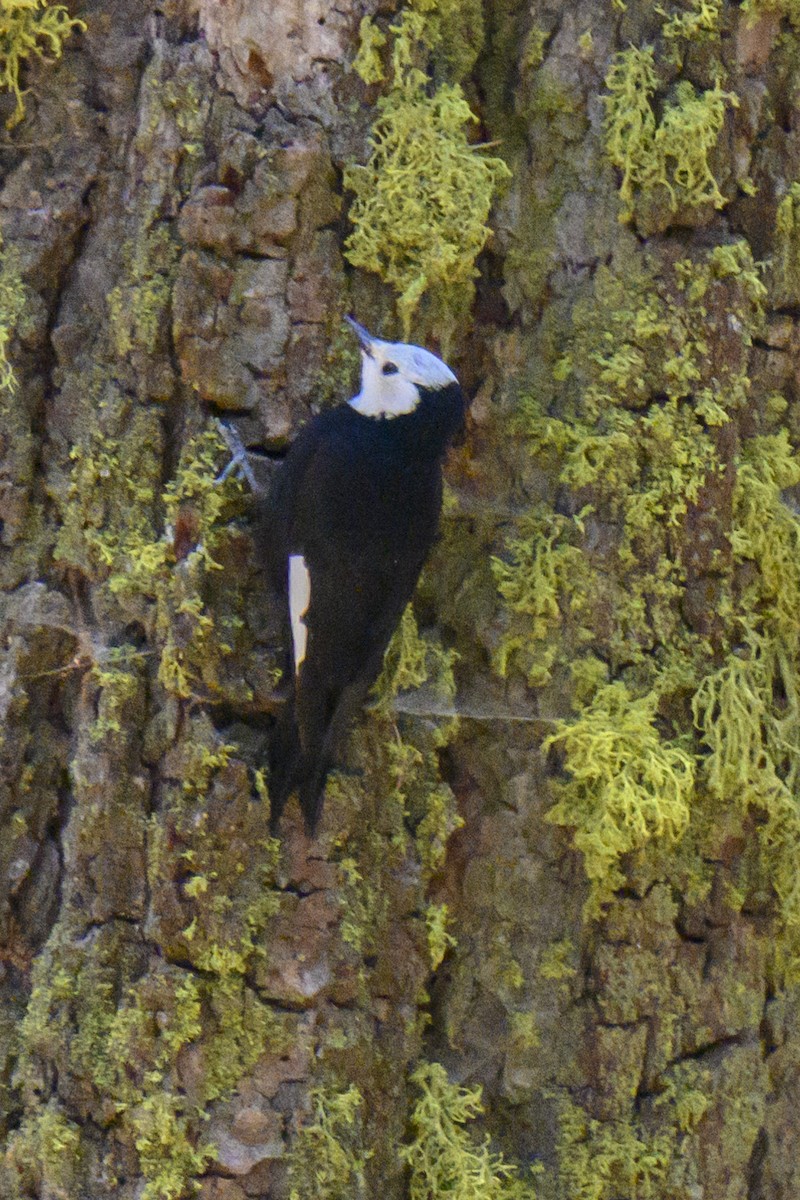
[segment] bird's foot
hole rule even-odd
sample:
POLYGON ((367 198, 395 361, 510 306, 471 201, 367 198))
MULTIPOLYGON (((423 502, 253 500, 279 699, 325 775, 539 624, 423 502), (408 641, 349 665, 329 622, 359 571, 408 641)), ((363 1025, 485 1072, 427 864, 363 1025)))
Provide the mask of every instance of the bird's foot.
POLYGON ((249 462, 247 450, 237 430, 230 424, 218 419, 217 424, 220 432, 230 451, 232 456, 230 461, 217 477, 215 483, 222 483, 232 474, 236 474, 240 478, 244 478, 255 493, 260 490, 253 471, 249 462))

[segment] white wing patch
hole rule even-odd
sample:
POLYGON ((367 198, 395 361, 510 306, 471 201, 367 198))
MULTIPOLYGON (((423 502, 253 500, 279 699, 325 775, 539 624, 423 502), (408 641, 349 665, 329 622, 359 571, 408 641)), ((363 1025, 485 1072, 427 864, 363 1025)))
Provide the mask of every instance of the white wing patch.
POLYGON ((311 578, 303 555, 290 555, 288 562, 288 576, 289 606, 295 670, 296 674, 306 655, 308 632, 304 619, 309 608, 311 596, 311 578))

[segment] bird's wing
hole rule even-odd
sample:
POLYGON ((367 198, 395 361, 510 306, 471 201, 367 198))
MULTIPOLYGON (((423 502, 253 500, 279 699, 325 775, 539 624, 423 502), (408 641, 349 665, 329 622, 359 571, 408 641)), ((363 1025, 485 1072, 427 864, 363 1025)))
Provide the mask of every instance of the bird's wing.
POLYGON ((302 559, 296 566, 298 603, 305 609, 310 642, 309 650, 324 656, 333 675, 338 676, 347 663, 361 659, 373 642, 381 616, 397 590, 398 576, 397 549, 380 516, 387 500, 379 476, 364 463, 346 439, 329 435, 308 459, 302 477, 293 481, 293 511, 288 532, 288 547, 290 560, 302 559), (310 592, 303 600, 304 587, 310 592))
POLYGON ((313 613, 317 627, 321 621, 333 632, 363 624, 356 611, 359 602, 366 604, 372 594, 370 558, 381 557, 369 524, 380 500, 379 485, 374 473, 365 468, 365 450, 353 436, 352 415, 339 409, 320 415, 301 431, 282 465, 266 500, 262 503, 258 528, 259 549, 275 592, 284 597, 294 648, 295 667, 305 655, 307 633, 302 623, 307 613, 313 613))
POLYGON ((276 593, 283 594, 287 585, 287 566, 298 499, 307 489, 314 476, 313 462, 320 449, 320 441, 313 422, 301 431, 293 443, 286 458, 280 466, 269 490, 259 501, 255 532, 256 550, 276 593))

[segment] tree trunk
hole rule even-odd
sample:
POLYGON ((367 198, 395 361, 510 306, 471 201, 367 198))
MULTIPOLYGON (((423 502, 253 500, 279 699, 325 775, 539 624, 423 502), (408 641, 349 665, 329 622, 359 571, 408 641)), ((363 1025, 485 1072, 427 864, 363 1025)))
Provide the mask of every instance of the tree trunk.
POLYGON ((800 1190, 797 987, 800 965, 800 551, 796 329, 800 292, 800 159, 796 102, 800 17, 795 0, 543 1, 363 7, 275 0, 87 0, 58 61, 24 61, 25 117, 2 137, 0 336, 0 413, 1 610, 0 739, 0 1198, 206 1200, 535 1195, 541 1200, 794 1200, 800 1190), (449 457, 443 533, 389 655, 377 702, 354 729, 342 768, 330 777, 319 836, 309 842, 292 801, 278 841, 269 838, 265 738, 278 699, 276 627, 254 553, 248 489, 215 479, 227 458, 215 418, 228 414, 247 444, 269 452, 255 463, 262 485, 305 417, 352 394, 358 358, 341 321, 349 311, 375 332, 440 347, 473 399, 466 438, 449 457), (463 102, 479 119, 466 150, 463 102))

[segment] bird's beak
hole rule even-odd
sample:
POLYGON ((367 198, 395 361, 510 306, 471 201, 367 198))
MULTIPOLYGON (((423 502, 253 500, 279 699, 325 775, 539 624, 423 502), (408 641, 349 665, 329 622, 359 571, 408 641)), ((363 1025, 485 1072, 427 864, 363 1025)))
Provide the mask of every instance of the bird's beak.
POLYGON ((371 357, 373 353, 373 339, 366 329, 361 325, 350 315, 346 315, 344 319, 350 326, 358 339, 364 353, 371 357))

